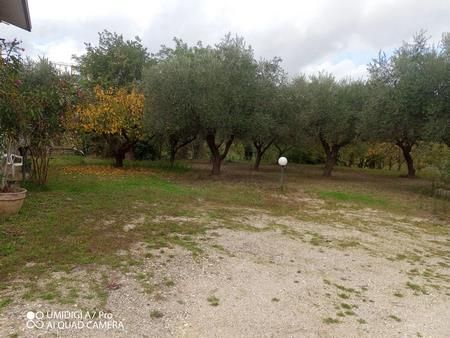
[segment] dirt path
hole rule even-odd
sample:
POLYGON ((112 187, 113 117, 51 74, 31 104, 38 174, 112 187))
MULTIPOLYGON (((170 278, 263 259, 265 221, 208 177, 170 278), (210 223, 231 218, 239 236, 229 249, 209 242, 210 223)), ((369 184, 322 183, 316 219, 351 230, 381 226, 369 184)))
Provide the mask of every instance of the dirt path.
MULTIPOLYGON (((383 337, 448 337, 450 333, 450 238, 428 224, 425 219, 399 217, 369 209, 341 212, 336 222, 308 222, 289 217, 275 217, 257 210, 250 210, 238 218, 246 230, 227 229, 219 226, 196 240, 205 252, 194 260, 190 251, 177 247, 155 251, 147 249, 145 243, 136 243, 131 251, 132 255, 143 260, 145 264, 130 268, 128 273, 107 271, 109 286, 105 309, 110 312, 114 320, 123 324, 124 329, 86 329, 42 330, 25 328, 27 310, 78 310, 90 307, 87 303, 79 303, 76 307, 35 302, 26 303, 19 301, 8 307, 0 315, 0 337, 16 334, 26 336, 51 335, 98 337, 167 337, 250 337, 254 336, 311 337, 360 336, 383 337)), ((96 273, 82 271, 75 278, 80 283, 96 273)))

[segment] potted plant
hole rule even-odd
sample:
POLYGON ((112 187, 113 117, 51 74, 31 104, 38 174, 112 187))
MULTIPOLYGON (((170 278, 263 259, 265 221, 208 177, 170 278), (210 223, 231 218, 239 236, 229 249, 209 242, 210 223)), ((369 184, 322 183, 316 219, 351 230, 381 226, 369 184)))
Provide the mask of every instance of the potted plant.
POLYGON ((15 179, 12 175, 15 161, 13 150, 14 143, 19 139, 23 122, 22 106, 23 102, 20 89, 21 82, 20 77, 20 71, 21 63, 19 41, 15 40, 8 42, 4 40, 0 40, 0 144, 0 214, 8 214, 17 213, 20 209, 26 196, 26 190, 14 184, 15 179))
POLYGON ((16 164, 16 156, 11 152, 12 146, 12 142, 8 140, 6 148, 6 153, 3 153, 1 173, 0 194, 0 215, 12 214, 16 213, 21 209, 24 200, 26 196, 26 190, 14 184, 15 180, 14 173, 13 169, 16 164))

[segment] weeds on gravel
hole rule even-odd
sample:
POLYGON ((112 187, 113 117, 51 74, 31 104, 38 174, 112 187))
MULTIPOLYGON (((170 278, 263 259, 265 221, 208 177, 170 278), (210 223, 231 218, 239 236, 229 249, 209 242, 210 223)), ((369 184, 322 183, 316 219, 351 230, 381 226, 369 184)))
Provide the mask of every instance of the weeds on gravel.
POLYGON ((0 311, 3 311, 1 310, 12 302, 13 301, 9 298, 4 299, 0 300, 0 311))
POLYGON ((341 322, 337 319, 329 317, 325 318, 324 317, 323 322, 326 324, 337 324, 341 322))
POLYGON ((353 288, 348 288, 338 284, 334 283, 333 285, 338 289, 342 291, 344 291, 348 293, 357 293, 355 294, 361 293, 353 288))
POLYGON ((164 315, 161 311, 157 310, 153 310, 150 312, 150 316, 153 320, 154 319, 162 318, 164 315))
POLYGON ((424 295, 428 294, 428 293, 425 288, 419 285, 408 281, 406 284, 407 288, 408 288, 414 291, 414 294, 417 295, 420 293, 424 294, 424 295))
POLYGON ((398 317, 394 315, 389 315, 388 317, 398 322, 401 322, 401 319, 398 317))
POLYGON ((175 286, 175 282, 172 280, 165 278, 164 281, 164 285, 168 287, 172 287, 175 286))
POLYGON ((361 204, 367 206, 385 206, 389 203, 387 199, 372 196, 372 195, 354 192, 332 191, 322 191, 318 193, 321 198, 334 200, 340 202, 345 202, 356 203, 361 204))
MULTIPOLYGON (((199 179, 188 170, 164 171, 168 169, 156 163, 126 162, 126 169, 116 169, 109 166, 109 161, 65 156, 52 159, 49 184, 44 190, 31 185, 26 186, 30 192, 20 213, 0 220, 0 288, 11 280, 16 278, 27 281, 42 280, 47 273, 54 271, 71 271, 75 268, 106 266, 123 271, 143 262, 137 260, 116 255, 118 250, 127 251, 133 243, 139 241, 148 243, 149 248, 159 249, 168 246, 179 245, 198 255, 202 253, 196 237, 217 226, 213 221, 220 222, 221 226, 248 231, 269 231, 273 226, 261 229, 243 225, 233 219, 253 208, 274 215, 292 216, 298 219, 319 222, 342 221, 345 226, 360 227, 361 231, 368 231, 371 220, 355 225, 341 216, 340 211, 349 211, 360 206, 394 211, 404 216, 418 213, 416 209, 429 214, 431 199, 411 190, 415 185, 426 184, 418 180, 410 181, 398 181, 393 178, 373 177, 375 172, 339 169, 343 176, 338 180, 318 180, 298 175, 302 188, 324 199, 321 208, 331 212, 324 214, 300 208, 295 189, 286 193, 286 199, 281 199, 272 190, 273 177, 271 173, 265 174, 257 185, 246 180, 246 176, 223 176, 219 180, 199 179), (123 225, 129 223, 137 214, 146 220, 128 232, 124 232, 123 225), (178 221, 176 217, 186 217, 186 221, 178 221), (419 203, 409 203, 414 198, 419 199, 419 203), (358 173, 359 180, 355 180, 354 173, 358 173)), ((77 298, 96 296, 104 304, 108 295, 107 280, 90 281, 89 293, 85 294, 66 288, 67 292, 53 285, 30 287, 25 296, 29 300, 41 299, 57 302, 75 302, 77 298)), ((312 245, 327 247, 335 244, 342 250, 360 245, 355 238, 342 239, 331 244, 321 233, 306 233, 312 245)), ((412 235, 416 229, 429 234, 448 236, 448 225, 417 221, 409 231, 412 235)), ((340 298, 346 299, 354 294, 360 295, 361 291, 339 285, 324 279, 324 284, 336 286, 340 298)), ((402 252, 395 260, 418 262, 421 256, 412 252, 402 252)), ((282 233, 301 239, 305 234, 277 224, 282 233)), ((408 289, 426 294, 425 288, 409 282, 408 289)), ((436 250, 435 255, 446 257, 446 250, 436 250)), ((146 291, 151 292, 159 285, 149 284, 146 291)), ((438 264, 445 268, 450 265, 443 261, 438 264)), ((431 278, 431 272, 424 272, 422 276, 431 278)), ((138 275, 138 280, 145 281, 145 276, 138 275)), ((432 278, 445 278, 435 273, 432 278)), ((2 301, 0 308, 8 306, 2 301)), ((223 249, 216 244, 217 251, 223 249)), ((146 257, 151 258, 151 254, 147 252, 146 257)))
POLYGON ((219 299, 215 296, 214 295, 209 297, 208 296, 207 300, 211 306, 218 306, 219 304, 219 299))

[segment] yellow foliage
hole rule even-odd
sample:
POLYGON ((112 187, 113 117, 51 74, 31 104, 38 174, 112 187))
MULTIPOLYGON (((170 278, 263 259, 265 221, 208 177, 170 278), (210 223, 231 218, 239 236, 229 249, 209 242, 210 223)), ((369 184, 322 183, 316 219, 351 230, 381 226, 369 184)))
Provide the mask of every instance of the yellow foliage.
POLYGON ((372 143, 367 150, 367 157, 385 156, 386 157, 394 157, 398 156, 399 152, 399 151, 398 147, 391 143, 372 143))
POLYGON ((154 171, 148 168, 126 168, 128 169, 120 168, 115 168, 107 166, 95 166, 89 165, 87 166, 67 166, 63 168, 63 172, 65 175, 69 175, 76 178, 76 175, 92 175, 97 176, 101 178, 107 179, 111 177, 120 177, 130 175, 148 175, 154 171))
POLYGON ((98 86, 94 88, 94 100, 86 104, 77 106, 69 123, 72 128, 86 132, 92 132, 105 135, 127 135, 127 137, 139 137, 142 133, 142 122, 144 102, 144 98, 143 94, 137 92, 135 88, 130 91, 124 88, 116 89, 112 88, 105 90, 98 86))

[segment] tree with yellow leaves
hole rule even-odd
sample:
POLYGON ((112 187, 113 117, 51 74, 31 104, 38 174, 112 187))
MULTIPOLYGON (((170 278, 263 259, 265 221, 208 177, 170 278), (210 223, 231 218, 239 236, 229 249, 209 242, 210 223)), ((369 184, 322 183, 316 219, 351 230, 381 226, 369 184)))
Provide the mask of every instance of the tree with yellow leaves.
POLYGON ((144 100, 144 96, 140 93, 134 87, 130 90, 123 88, 110 88, 106 90, 97 85, 93 91, 93 97, 78 105, 75 109, 68 123, 70 129, 82 132, 95 134, 103 137, 107 143, 115 158, 115 167, 122 167, 126 152, 128 152, 142 136, 142 123, 144 100))

